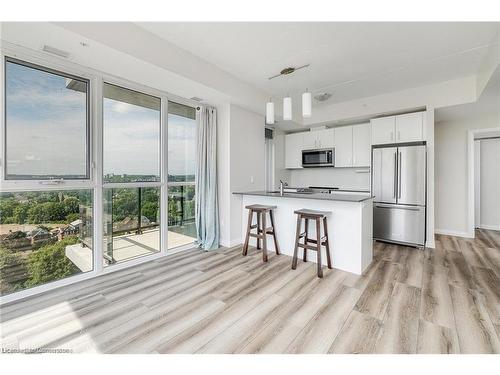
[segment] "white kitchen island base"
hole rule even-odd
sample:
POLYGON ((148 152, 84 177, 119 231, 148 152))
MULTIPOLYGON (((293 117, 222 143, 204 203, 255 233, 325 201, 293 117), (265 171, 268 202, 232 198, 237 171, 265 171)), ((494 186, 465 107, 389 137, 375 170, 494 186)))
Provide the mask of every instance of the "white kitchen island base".
MULTIPOLYGON (((327 219, 331 255, 333 267, 356 274, 361 274, 372 261, 372 243, 373 211, 372 199, 366 199, 362 201, 345 201, 305 198, 285 196, 273 196, 255 195, 242 193, 242 233, 245 237, 248 218, 248 211, 245 206, 255 204, 271 205, 278 207, 274 210, 275 216, 275 227, 281 254, 293 256, 297 215, 293 211, 305 208, 315 210, 331 212, 327 219)), ((267 243, 268 253, 275 250, 272 237, 268 235, 267 243)), ((314 251, 308 250, 308 261, 316 262, 316 255, 314 251)), ((315 238, 315 226, 309 225, 310 238, 315 238)), ((326 254, 323 246, 322 261, 326 266, 326 254)), ((256 238, 250 237, 250 245, 256 246, 256 238)), ((299 248, 299 259, 302 259, 303 249, 299 248)))

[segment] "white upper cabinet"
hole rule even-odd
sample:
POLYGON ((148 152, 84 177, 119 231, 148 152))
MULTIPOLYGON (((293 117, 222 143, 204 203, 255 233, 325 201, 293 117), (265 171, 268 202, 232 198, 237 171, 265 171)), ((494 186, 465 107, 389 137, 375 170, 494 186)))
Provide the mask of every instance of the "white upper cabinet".
POLYGON ((332 148, 334 147, 334 129, 324 129, 322 130, 315 130, 302 133, 303 135, 303 150, 317 149, 332 148))
POLYGON ((372 145, 381 144, 395 143, 395 116, 391 116, 389 117, 385 117, 373 119, 371 120, 372 132, 372 145))
POLYGON ((302 168, 302 162, 303 136, 306 133, 294 133, 292 134, 286 135, 285 140, 285 168, 302 168))
POLYGON ((396 116, 396 142, 408 142, 419 141, 423 140, 423 112, 419 112, 415 113, 412 113, 401 115, 396 116))
POLYGON ((331 148, 335 147, 335 129, 331 128, 327 129, 325 129, 320 131, 316 131, 318 134, 319 147, 318 148, 322 149, 327 148, 331 148))
POLYGON ((306 150, 315 149, 319 148, 317 136, 315 131, 307 131, 309 132, 300 133, 304 136, 303 137, 302 149, 306 150))
POLYGON ((412 113, 373 119, 371 121, 372 145, 420 141, 424 140, 423 130, 424 126, 424 112, 415 112, 417 113, 412 113))
POLYGON ((352 167, 353 155, 353 126, 345 126, 341 127, 335 128, 335 167, 352 167))
POLYGON ((353 167, 365 167, 371 165, 371 135, 370 124, 366 122, 366 124, 353 125, 353 162, 352 160, 353 167))

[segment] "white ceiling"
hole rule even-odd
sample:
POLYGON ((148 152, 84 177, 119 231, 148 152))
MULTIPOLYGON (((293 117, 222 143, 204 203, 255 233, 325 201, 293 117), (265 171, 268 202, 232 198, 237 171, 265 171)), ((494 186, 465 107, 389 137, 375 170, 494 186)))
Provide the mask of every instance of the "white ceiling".
POLYGON ((270 95, 281 97, 289 93, 296 97, 306 88, 315 93, 326 91, 334 94, 328 103, 340 102, 444 81, 475 74, 491 40, 500 28, 500 23, 295 23, 224 23, 220 22, 206 23, 138 23, 139 26, 213 64, 270 95), (311 64, 309 68, 269 81, 268 77, 278 73, 282 69, 289 66, 299 66, 307 63, 311 64))
POLYGON ((484 115, 496 116, 500 121, 500 67, 497 67, 484 90, 479 98, 476 102, 465 104, 441 108, 436 109, 435 116, 435 120, 437 123, 441 122, 474 119, 484 115))

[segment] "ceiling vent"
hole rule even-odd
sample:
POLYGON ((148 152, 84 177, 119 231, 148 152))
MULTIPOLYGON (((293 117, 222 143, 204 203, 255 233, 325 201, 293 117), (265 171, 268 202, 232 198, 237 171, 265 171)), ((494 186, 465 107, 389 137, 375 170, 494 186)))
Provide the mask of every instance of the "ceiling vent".
POLYGON ((46 45, 43 46, 43 51, 65 58, 67 58, 71 55, 69 53, 63 50, 57 49, 57 48, 46 45))
POLYGON ((314 96, 314 97, 318 102, 322 102, 326 101, 331 98, 332 95, 333 94, 329 93, 324 92, 326 93, 321 93, 314 96))

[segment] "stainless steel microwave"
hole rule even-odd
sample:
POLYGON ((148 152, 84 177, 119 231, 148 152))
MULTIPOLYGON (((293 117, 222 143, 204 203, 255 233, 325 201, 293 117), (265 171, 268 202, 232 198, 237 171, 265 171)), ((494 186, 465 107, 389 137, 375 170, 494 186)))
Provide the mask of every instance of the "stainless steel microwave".
POLYGON ((335 159, 335 148, 330 148, 326 149, 304 150, 302 152, 302 167, 334 167, 335 159))

